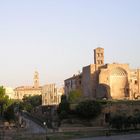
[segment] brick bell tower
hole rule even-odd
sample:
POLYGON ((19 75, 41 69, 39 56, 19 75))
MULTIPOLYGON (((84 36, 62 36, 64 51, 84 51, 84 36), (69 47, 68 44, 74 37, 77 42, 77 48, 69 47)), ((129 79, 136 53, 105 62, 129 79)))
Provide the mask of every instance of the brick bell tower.
POLYGON ((38 88, 39 86, 39 73, 36 71, 35 70, 34 77, 34 88, 38 88))
POLYGON ((100 66, 104 65, 104 49, 99 47, 95 49, 94 50, 94 63, 97 67, 98 68, 100 66))

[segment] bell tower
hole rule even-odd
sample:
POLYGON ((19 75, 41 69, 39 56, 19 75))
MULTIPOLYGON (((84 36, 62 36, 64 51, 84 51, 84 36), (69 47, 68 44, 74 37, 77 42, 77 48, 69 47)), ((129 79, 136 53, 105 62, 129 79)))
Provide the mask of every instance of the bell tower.
POLYGON ((34 77, 34 88, 38 88, 39 86, 39 73, 36 71, 35 70, 34 77))
POLYGON ((98 66, 104 65, 104 49, 99 47, 99 48, 94 49, 94 64, 96 64, 98 66))

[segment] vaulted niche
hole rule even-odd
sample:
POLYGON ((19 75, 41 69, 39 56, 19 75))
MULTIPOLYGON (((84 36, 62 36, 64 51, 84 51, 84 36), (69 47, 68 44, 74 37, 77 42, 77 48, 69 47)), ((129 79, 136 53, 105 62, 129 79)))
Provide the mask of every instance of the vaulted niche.
POLYGON ((127 72, 123 69, 119 67, 116 68, 111 71, 110 77, 110 81, 111 97, 114 98, 118 99, 122 99, 126 97, 127 97, 128 93, 127 86, 128 88, 128 77, 127 72))

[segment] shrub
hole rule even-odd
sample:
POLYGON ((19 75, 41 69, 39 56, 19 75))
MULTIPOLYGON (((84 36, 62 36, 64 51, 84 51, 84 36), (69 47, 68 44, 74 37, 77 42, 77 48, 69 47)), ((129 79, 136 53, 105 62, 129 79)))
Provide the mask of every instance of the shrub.
POLYGON ((77 114, 80 118, 89 119, 93 119, 97 117, 101 112, 101 104, 99 102, 92 100, 85 100, 87 101, 83 101, 78 104, 76 108, 76 112, 77 114))
POLYGON ((122 115, 114 115, 116 116, 112 116, 110 119, 110 126, 113 128, 120 130, 123 128, 123 124, 124 122, 123 121, 124 119, 122 115))

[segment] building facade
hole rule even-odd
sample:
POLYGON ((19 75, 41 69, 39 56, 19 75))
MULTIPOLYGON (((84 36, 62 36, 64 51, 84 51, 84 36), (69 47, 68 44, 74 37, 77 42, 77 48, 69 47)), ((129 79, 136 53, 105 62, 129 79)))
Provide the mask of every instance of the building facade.
POLYGON ((33 78, 34 82, 34 85, 32 86, 21 86, 14 89, 15 95, 15 99, 17 99, 22 100, 24 96, 28 96, 41 95, 42 88, 39 84, 39 73, 36 71, 34 74, 34 80, 33 78))
MULTIPOLYGON (((93 64, 83 67, 81 75, 81 86, 83 97, 92 99, 104 99, 102 98, 111 99, 138 99, 140 96, 140 70, 138 69, 132 70, 129 66, 129 64, 122 64, 118 63, 108 64, 104 64, 104 49, 102 48, 96 48, 94 51, 94 64, 93 64)), ((67 82, 70 78, 66 80, 65 81, 65 92, 67 95, 69 91, 66 90, 69 89, 73 90, 73 87, 72 89, 70 84, 68 87, 67 82)), ((73 81, 77 79, 73 77, 73 81)))
POLYGON ((4 87, 5 91, 5 93, 9 98, 10 99, 15 99, 15 93, 13 88, 11 87, 4 87))
POLYGON ((57 88, 55 84, 46 84, 48 85, 44 85, 42 88, 42 105, 45 106, 49 106, 47 105, 51 106, 54 105, 58 105, 61 101, 61 97, 64 93, 64 92, 63 88, 57 88))
POLYGON ((77 90, 77 89, 81 91, 82 89, 81 90, 82 78, 82 74, 80 73, 77 75, 72 75, 74 76, 70 78, 65 80, 64 82, 65 84, 65 89, 64 87, 65 93, 67 96, 68 96, 71 91, 77 90))

